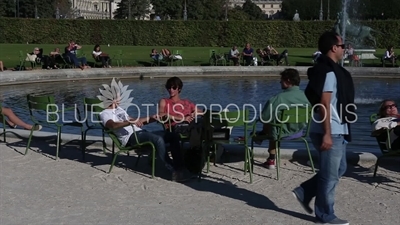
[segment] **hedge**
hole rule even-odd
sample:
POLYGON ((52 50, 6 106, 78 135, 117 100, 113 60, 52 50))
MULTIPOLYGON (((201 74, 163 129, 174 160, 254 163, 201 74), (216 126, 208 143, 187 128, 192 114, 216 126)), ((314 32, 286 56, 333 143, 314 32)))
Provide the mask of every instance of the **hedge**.
MULTIPOLYGON (((139 21, 117 20, 68 20, 0 18, 0 43, 19 43, 52 44, 63 44, 75 39, 79 44, 101 44, 147 46, 223 46, 243 45, 246 41, 256 46, 272 45, 278 47, 290 47, 295 48, 316 47, 318 38, 321 33, 333 27, 334 21, 303 21, 299 22, 289 21, 139 21)), ((379 31, 372 33, 377 40, 378 48, 385 48, 389 45, 400 46, 399 34, 400 26, 400 20, 387 20, 385 21, 361 21, 360 23, 379 31)))

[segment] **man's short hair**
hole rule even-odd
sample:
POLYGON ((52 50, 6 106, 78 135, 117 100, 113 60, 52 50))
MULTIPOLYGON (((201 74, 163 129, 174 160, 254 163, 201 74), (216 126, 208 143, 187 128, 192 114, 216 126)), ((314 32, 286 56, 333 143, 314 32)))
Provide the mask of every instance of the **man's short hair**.
POLYGON ((324 32, 320 37, 318 41, 318 48, 321 52, 321 53, 325 55, 331 50, 334 45, 338 44, 338 37, 341 37, 336 32, 330 31, 326 31, 328 32, 324 32))
POLYGON ((168 89, 172 87, 175 87, 179 89, 180 91, 183 87, 183 83, 181 79, 175 76, 176 77, 172 77, 168 79, 165 85, 166 89, 168 89))
POLYGON ((285 69, 284 71, 280 73, 282 81, 283 80, 289 81, 292 85, 299 86, 300 82, 300 77, 299 72, 295 69, 285 69))

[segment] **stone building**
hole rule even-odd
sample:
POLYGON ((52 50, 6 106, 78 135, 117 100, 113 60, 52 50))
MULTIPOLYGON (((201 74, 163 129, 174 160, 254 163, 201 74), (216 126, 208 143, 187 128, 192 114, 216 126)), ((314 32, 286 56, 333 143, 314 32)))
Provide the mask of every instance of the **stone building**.
MULTIPOLYGON (((283 0, 252 0, 252 2, 256 4, 263 12, 265 14, 270 18, 274 15, 281 11, 282 5, 283 0)), ((228 0, 230 5, 230 7, 241 6, 245 3, 245 0, 228 0)))
POLYGON ((120 0, 71 0, 72 6, 72 12, 73 18, 96 19, 108 19, 113 18, 113 13, 116 9, 118 3, 122 1, 120 0))

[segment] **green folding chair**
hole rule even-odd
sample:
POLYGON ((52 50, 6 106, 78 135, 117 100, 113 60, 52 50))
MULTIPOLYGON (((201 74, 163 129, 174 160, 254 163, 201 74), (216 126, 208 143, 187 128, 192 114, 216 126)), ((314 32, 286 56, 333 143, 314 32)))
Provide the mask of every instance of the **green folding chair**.
POLYGON ((175 64, 174 63, 178 66, 180 62, 181 66, 184 66, 183 55, 183 50, 176 50, 174 51, 173 52, 173 58, 171 60, 171 65, 175 64), (174 57, 178 55, 182 57, 182 59, 177 59, 174 57))
MULTIPOLYGON (((80 115, 79 109, 75 107, 64 108, 64 112, 58 108, 62 108, 57 106, 55 102, 54 96, 49 95, 45 96, 33 96, 32 94, 27 95, 27 99, 30 117, 34 125, 42 125, 43 127, 56 128, 57 132, 56 160, 58 159, 59 151, 61 144, 61 131, 64 126, 70 126, 77 127, 81 128, 81 149, 84 158, 84 146, 83 127, 83 123, 79 121, 67 122, 58 122, 59 118, 62 118, 59 113, 63 113, 67 111, 75 110, 78 116, 78 119, 81 120, 80 115), (45 115, 46 120, 41 119, 43 118, 38 118, 40 112, 43 112, 46 116, 45 115)), ((29 149, 34 130, 32 129, 30 133, 26 149, 25 154, 26 155, 29 149)))
MULTIPOLYGON (((375 166, 373 177, 376 177, 376 175, 380 161, 384 158, 393 157, 400 157, 400 149, 392 149, 391 143, 392 141, 390 138, 390 133, 392 129, 384 129, 384 132, 376 136, 375 137, 377 141, 379 147, 381 151, 382 155, 378 157, 375 166)), ((372 114, 370 117, 370 122, 371 126, 377 119, 379 119, 377 114, 372 114)))
MULTIPOLYGON (((113 167, 115 163, 117 156, 122 153, 127 153, 129 156, 129 152, 133 150, 138 156, 137 160, 136 161, 135 166, 137 166, 142 155, 148 155, 151 157, 152 171, 152 178, 154 178, 155 174, 155 157, 156 151, 155 147, 153 143, 149 141, 145 142, 139 142, 135 131, 133 134, 135 136, 136 142, 137 144, 133 146, 122 146, 122 145, 118 138, 114 133, 113 131, 107 128, 102 124, 103 127, 105 131, 109 136, 113 142, 112 147, 112 162, 108 173, 111 173, 113 167), (115 151, 115 146, 119 149, 116 153, 115 151), (150 149, 150 151, 147 150, 150 149), (147 149, 145 148, 148 147, 147 149)), ((131 126, 133 125, 128 125, 131 126)))
MULTIPOLYGON (((87 150, 86 149, 86 140, 87 132, 91 130, 101 130, 102 134, 102 139, 103 151, 105 154, 106 150, 106 144, 105 140, 104 129, 100 122, 99 113, 104 109, 98 104, 102 103, 99 99, 95 98, 84 98, 84 104, 85 120, 86 128, 84 131, 83 139, 84 145, 85 146, 83 151, 87 150)), ((85 159, 85 152, 83 155, 83 159, 85 159)))
POLYGON ((3 132, 1 133, 0 134, 1 135, 3 135, 4 142, 6 142, 6 133, 11 131, 7 131, 6 126, 7 126, 6 122, 6 118, 2 111, 2 105, 0 102, 0 115, 2 122, 3 126, 2 128, 3 132))
MULTIPOLYGON (((311 111, 311 107, 302 107, 304 108, 298 107, 298 108, 294 107, 288 109, 282 110, 279 120, 275 123, 268 123, 272 126, 278 128, 278 136, 276 141, 275 139, 276 147, 276 152, 277 150, 276 159, 277 163, 276 168, 277 176, 277 180, 279 180, 280 160, 280 146, 281 142, 286 141, 299 141, 297 140, 303 141, 306 147, 313 172, 315 173, 314 165, 313 162, 308 142, 306 138, 309 134, 309 130, 312 118, 311 111), (283 133, 283 127, 291 124, 306 124, 305 130, 303 132, 300 136, 285 136, 283 133)), ((253 130, 251 140, 251 154, 253 157, 254 142, 258 141, 267 140, 272 141, 270 136, 256 135, 256 124, 259 120, 253 123, 253 130)))
POLYGON ((112 62, 116 62, 118 67, 122 67, 123 66, 122 62, 122 58, 123 54, 122 50, 118 50, 118 53, 113 56, 112 58, 112 62))
POLYGON ((25 62, 26 54, 24 55, 23 51, 19 51, 19 67, 18 69, 20 72, 25 65, 25 62))
MULTIPOLYGON (((250 179, 250 183, 252 183, 253 174, 252 169, 252 164, 251 160, 252 156, 250 150, 248 146, 249 134, 248 136, 249 130, 248 122, 249 120, 249 110, 239 110, 241 111, 221 112, 211 112, 207 111, 204 117, 205 128, 207 129, 210 134, 205 136, 210 136, 211 140, 207 142, 208 145, 213 147, 213 152, 216 156, 216 149, 217 145, 239 145, 244 147, 245 156, 244 163, 244 174, 249 173, 250 179), (212 133, 217 130, 230 129, 227 127, 231 127, 231 129, 239 128, 243 129, 243 137, 231 139, 229 135, 222 135, 222 137, 218 137, 212 133)), ((207 159, 207 172, 209 172, 210 158, 210 154, 208 154, 207 159)))

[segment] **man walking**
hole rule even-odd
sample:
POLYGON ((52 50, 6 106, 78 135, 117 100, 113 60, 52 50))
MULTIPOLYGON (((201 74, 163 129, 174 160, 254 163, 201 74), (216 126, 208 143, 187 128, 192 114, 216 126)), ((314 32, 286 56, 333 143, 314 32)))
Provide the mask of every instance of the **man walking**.
POLYGON ((322 54, 319 58, 317 64, 308 70, 308 74, 309 82, 306 88, 305 93, 310 102, 314 107, 314 114, 310 129, 310 137, 313 144, 319 154, 319 171, 316 175, 293 190, 293 194, 307 212, 311 214, 313 211, 309 205, 310 201, 315 197, 315 207, 316 223, 321 224, 328 224, 349 225, 348 221, 340 219, 335 215, 334 210, 335 189, 340 177, 345 173, 347 165, 346 158, 346 143, 351 141, 350 128, 350 124, 356 121, 355 107, 354 102, 354 87, 352 78, 349 72, 337 63, 343 58, 345 46, 340 36, 334 32, 326 32, 319 37, 318 47, 322 54))

